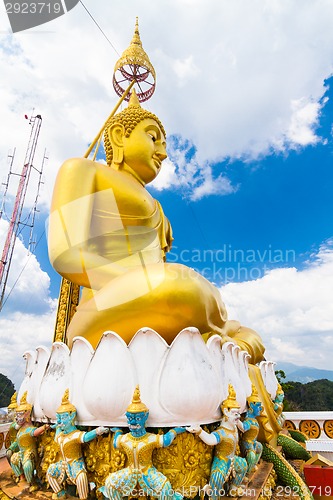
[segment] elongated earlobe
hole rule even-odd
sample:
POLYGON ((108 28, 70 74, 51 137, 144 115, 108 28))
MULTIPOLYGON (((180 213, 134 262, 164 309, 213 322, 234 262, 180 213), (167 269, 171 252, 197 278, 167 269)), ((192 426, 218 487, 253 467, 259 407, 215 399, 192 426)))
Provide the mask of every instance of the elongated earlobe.
POLYGON ((116 165, 120 165, 123 161, 123 147, 113 146, 113 163, 116 165))
POLYGON ((115 123, 109 128, 108 133, 109 140, 112 148, 113 156, 112 161, 115 166, 122 164, 124 155, 123 150, 123 143, 125 131, 123 124, 115 123))

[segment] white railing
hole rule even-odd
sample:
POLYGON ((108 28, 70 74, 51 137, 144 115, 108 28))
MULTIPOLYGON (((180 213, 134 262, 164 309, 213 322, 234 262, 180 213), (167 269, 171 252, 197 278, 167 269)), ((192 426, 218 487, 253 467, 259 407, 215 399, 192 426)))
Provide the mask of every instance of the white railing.
POLYGON ((6 454, 6 448, 8 447, 9 443, 8 444, 9 438, 8 433, 11 423, 9 422, 7 423, 1 423, 0 426, 0 458, 5 456, 6 454))
POLYGON ((286 420, 285 426, 288 428, 299 430, 308 436, 308 438, 316 440, 333 440, 333 411, 303 411, 301 412, 284 412, 286 420))

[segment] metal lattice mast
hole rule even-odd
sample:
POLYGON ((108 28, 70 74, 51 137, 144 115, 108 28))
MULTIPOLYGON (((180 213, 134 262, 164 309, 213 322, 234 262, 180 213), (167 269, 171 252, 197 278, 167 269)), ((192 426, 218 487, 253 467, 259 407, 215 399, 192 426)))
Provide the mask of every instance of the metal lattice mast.
POLYGON ((14 204, 4 245, 0 262, 0 310, 2 309, 7 282, 17 235, 19 230, 24 203, 29 181, 31 170, 33 167, 33 163, 39 136, 42 120, 41 114, 30 118, 30 123, 32 127, 24 162, 20 177, 14 204))

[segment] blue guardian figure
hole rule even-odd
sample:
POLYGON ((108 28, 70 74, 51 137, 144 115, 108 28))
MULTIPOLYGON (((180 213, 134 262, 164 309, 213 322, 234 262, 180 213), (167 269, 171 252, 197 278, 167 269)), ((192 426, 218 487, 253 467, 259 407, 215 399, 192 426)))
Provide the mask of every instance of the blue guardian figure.
POLYGON ((82 453, 81 444, 95 439, 97 436, 108 432, 108 428, 104 427, 99 427, 88 432, 78 430, 75 425, 76 411, 76 407, 69 402, 69 390, 66 388, 61 404, 56 413, 57 420, 56 425, 55 442, 59 445, 61 457, 61 460, 49 466, 47 472, 47 479, 53 491, 52 499, 66 498, 65 482, 76 485, 78 497, 82 500, 87 499, 89 491, 88 478, 82 453))
POLYGON ((182 495, 174 491, 169 480, 153 466, 152 459, 152 455, 155 448, 164 447, 168 447, 173 441, 178 434, 185 432, 185 428, 177 427, 162 435, 150 433, 146 432, 145 425, 149 414, 149 410, 140 398, 139 386, 137 386, 134 392, 132 402, 127 409, 126 415, 130 432, 125 434, 119 429, 114 429, 114 447, 119 449, 126 455, 128 466, 123 469, 110 474, 106 479, 105 484, 101 489, 104 495, 112 500, 122 500, 123 497, 135 496, 136 491, 141 496, 144 494, 151 497, 166 500, 182 500, 182 495))
POLYGON ((244 431, 241 441, 241 450, 246 459, 248 466, 248 473, 249 473, 256 469, 262 453, 263 446, 257 439, 259 431, 259 425, 257 418, 261 414, 263 407, 259 399, 258 393, 255 386, 252 383, 252 393, 248 400, 248 409, 244 421, 242 422, 244 431))

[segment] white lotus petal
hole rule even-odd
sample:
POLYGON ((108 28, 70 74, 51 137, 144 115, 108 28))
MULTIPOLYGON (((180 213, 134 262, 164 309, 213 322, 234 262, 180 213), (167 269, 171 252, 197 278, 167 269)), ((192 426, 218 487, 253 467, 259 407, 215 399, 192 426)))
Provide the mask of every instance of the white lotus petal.
POLYGON ((88 410, 85 403, 83 395, 84 379, 93 356, 94 351, 90 343, 84 337, 75 337, 73 340, 73 344, 70 355, 72 385, 71 396, 71 403, 77 408, 77 420, 83 425, 92 425, 91 422, 96 419, 88 410))
POLYGON ((219 392, 220 396, 219 411, 219 418, 221 418, 221 413, 220 406, 225 399, 227 398, 228 394, 228 384, 226 380, 225 367, 225 355, 222 350, 222 338, 218 335, 214 335, 208 339, 207 343, 207 347, 210 353, 211 358, 213 361, 217 374, 217 379, 219 383, 219 392))
POLYGON ((272 361, 267 361, 266 376, 266 380, 265 385, 267 390, 271 396, 272 400, 273 399, 275 398, 278 386, 278 381, 275 374, 275 367, 276 363, 272 361))
POLYGON ((260 370, 262 378, 264 382, 264 383, 266 387, 266 376, 267 366, 267 362, 265 361, 261 361, 259 365, 260 370))
POLYGON ((60 406, 62 398, 66 389, 69 388, 70 392, 69 396, 71 397, 71 374, 69 352, 68 346, 61 342, 55 342, 52 346, 50 358, 40 387, 39 402, 44 414, 50 419, 54 420, 56 416, 56 409, 60 406))
POLYGON ((161 374, 159 394, 161 403, 165 409, 173 415, 174 419, 169 425, 184 425, 192 423, 206 423, 216 420, 215 416, 219 403, 219 387, 218 376, 215 370, 213 361, 199 331, 195 328, 188 328, 181 331, 173 341, 168 354, 161 374))
POLYGON ((131 355, 126 344, 120 336, 113 332, 105 332, 102 337, 97 347, 86 374, 83 387, 84 401, 89 412, 93 414, 101 422, 111 425, 118 425, 126 422, 124 414, 131 401, 134 390, 138 380, 131 355))
POLYGON ((27 390, 28 395, 27 399, 30 404, 33 404, 35 395, 35 389, 33 381, 33 374, 35 367, 36 359, 37 355, 36 351, 29 350, 22 355, 26 362, 25 375, 21 385, 18 392, 17 399, 18 403, 23 395, 27 390))
POLYGON ((252 393, 252 385, 251 381, 249 377, 249 360, 251 356, 245 351, 241 350, 238 355, 239 361, 239 372, 240 378, 243 383, 243 387, 245 392, 246 397, 249 397, 252 393))
POLYGON ((241 407, 240 410, 241 412, 245 411, 246 407, 246 397, 238 371, 239 367, 237 366, 238 362, 238 354, 239 346, 237 346, 232 342, 227 342, 222 346, 222 350, 225 355, 225 372, 228 385, 230 383, 231 383, 236 393, 236 398, 241 407))
POLYGON ((242 412, 246 411, 247 406, 246 395, 246 390, 244 386, 244 382, 241 376, 241 354, 240 356, 241 350, 238 345, 234 345, 232 349, 232 355, 237 375, 234 381, 234 386, 236 393, 238 401, 241 407, 240 410, 242 412))
POLYGON ((141 399, 149 409, 149 417, 147 423, 148 426, 158 426, 168 422, 171 417, 169 413, 165 411, 159 402, 159 393, 158 395, 160 373, 169 350, 169 346, 161 336, 153 330, 148 328, 141 328, 135 335, 130 342, 128 347, 131 352, 137 375, 140 388, 141 399))
POLYGON ((42 408, 40 404, 40 389, 43 378, 50 356, 50 350, 44 346, 40 346, 36 348, 37 355, 36 356, 36 362, 34 372, 34 380, 35 394, 33 406, 33 415, 35 420, 43 420, 45 416, 42 408))

